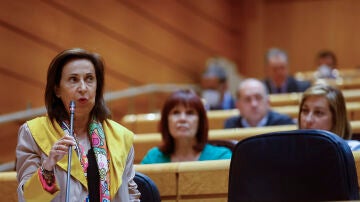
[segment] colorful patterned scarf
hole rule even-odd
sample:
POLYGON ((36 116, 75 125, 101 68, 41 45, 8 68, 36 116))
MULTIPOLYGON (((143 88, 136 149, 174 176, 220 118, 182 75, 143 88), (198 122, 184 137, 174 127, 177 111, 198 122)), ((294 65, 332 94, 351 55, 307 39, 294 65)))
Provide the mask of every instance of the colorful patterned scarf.
MULTIPOLYGON (((110 202, 110 179, 109 166, 110 158, 108 154, 107 149, 105 134, 103 129, 101 123, 93 119, 90 123, 88 133, 91 140, 91 145, 94 152, 95 156, 98 166, 100 178, 100 202, 110 202)), ((87 176, 88 159, 82 145, 79 144, 77 140, 76 141, 77 145, 75 149, 77 153, 83 169, 85 176, 87 176)), ((70 130, 66 122, 62 122, 61 127, 68 135, 70 130)), ((76 134, 75 137, 76 140, 76 134)))

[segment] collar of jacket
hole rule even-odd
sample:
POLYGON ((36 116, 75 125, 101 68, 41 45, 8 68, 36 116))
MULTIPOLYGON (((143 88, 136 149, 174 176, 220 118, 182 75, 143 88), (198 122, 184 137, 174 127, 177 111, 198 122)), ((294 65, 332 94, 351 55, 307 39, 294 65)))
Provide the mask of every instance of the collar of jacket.
MULTIPOLYGON (((106 137, 106 142, 108 147, 108 151, 110 155, 110 191, 111 198, 113 198, 117 192, 122 183, 122 176, 126 165, 127 157, 133 142, 133 133, 115 122, 110 120, 107 120, 102 123, 106 137)), ((57 122, 51 123, 50 119, 46 116, 36 118, 27 122, 32 135, 41 150, 47 155, 49 155, 51 148, 56 141, 62 137, 64 132, 57 122)), ((72 151, 71 175, 76 179, 87 189, 87 180, 82 169, 80 162, 77 157, 75 150, 72 151)), ((67 170, 68 159, 66 154, 61 160, 57 162, 57 165, 65 171, 67 170)))

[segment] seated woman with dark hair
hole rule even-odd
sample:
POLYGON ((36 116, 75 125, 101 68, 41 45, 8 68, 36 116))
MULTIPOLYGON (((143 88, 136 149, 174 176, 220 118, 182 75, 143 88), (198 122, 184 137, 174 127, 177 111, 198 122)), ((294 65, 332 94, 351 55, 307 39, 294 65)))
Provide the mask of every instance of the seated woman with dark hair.
POLYGON ((352 151, 353 150, 360 150, 360 142, 355 140, 351 140, 352 134, 351 130, 351 126, 348 120, 345 100, 343 95, 341 91, 334 87, 328 85, 320 84, 309 87, 304 93, 300 105, 299 116, 298 114, 299 128, 302 129, 320 129, 329 131, 334 133, 346 140, 352 151))
POLYGON ((192 90, 179 90, 170 95, 166 101, 161 112, 160 131, 162 135, 163 145, 159 147, 155 147, 150 149, 142 161, 141 164, 162 163, 188 161, 196 161, 226 159, 230 159, 232 154, 231 150, 225 147, 214 146, 207 143, 208 139, 208 122, 206 112, 201 100, 192 90))

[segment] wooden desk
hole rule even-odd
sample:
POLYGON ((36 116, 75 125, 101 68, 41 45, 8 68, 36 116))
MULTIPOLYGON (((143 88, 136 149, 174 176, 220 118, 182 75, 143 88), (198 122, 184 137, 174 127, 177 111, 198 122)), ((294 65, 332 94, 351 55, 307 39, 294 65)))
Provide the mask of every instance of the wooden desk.
MULTIPOLYGON (((270 96, 270 100, 271 106, 279 106, 294 105, 298 105, 300 104, 300 100, 302 96, 302 93, 289 93, 285 94, 271 94, 270 96)), ((342 90, 342 92, 346 101, 348 102, 353 101, 360 101, 360 89, 354 89, 350 90, 342 90)))
MULTIPOLYGON (((158 126, 160 118, 160 114, 156 113, 154 114, 148 114, 128 115, 123 118, 121 122, 124 126, 131 130, 135 133, 139 134, 144 133, 150 133, 158 131, 158 126)), ((222 129, 224 125, 225 120, 232 116, 236 116, 240 114, 236 108, 232 110, 216 110, 207 112, 209 124, 209 129, 222 129)), ((282 106, 272 107, 273 110, 290 116, 295 119, 297 119, 299 109, 298 105, 291 105, 289 106, 282 106)), ((347 102, 347 109, 350 120, 360 120, 360 102, 347 102)), ((360 97, 360 90, 359 95, 360 97)))
MULTIPOLYGON (((248 137, 271 132, 279 131, 296 130, 298 126, 294 125, 286 125, 282 126, 276 126, 256 127, 252 128, 232 129, 227 129, 209 130, 209 140, 235 140, 240 141, 248 137)), ((134 158, 135 163, 140 163, 143 158, 149 149, 156 146, 160 145, 162 140, 160 133, 146 133, 148 134, 135 135, 134 143, 135 153, 135 160, 134 158)), ((352 121, 351 124, 353 133, 360 133, 360 121, 352 121)))
MULTIPOLYGON (((351 80, 353 81, 360 77, 360 69, 356 68, 352 68, 354 69, 338 69, 339 77, 337 80, 351 80)), ((295 78, 299 80, 317 81, 317 71, 312 70, 314 71, 312 71, 306 71, 296 72, 294 75, 295 78)))
POLYGON ((213 202, 218 202, 227 201, 228 183, 228 176, 230 160, 218 160, 214 161, 183 162, 179 163, 154 164, 142 165, 135 165, 135 170, 143 173, 149 176, 154 181, 158 188, 163 201, 198 202, 196 201, 213 202), (172 193, 174 188, 177 195, 168 196, 170 186, 172 193), (170 175, 170 178, 166 179, 161 174, 170 175), (169 181, 175 179, 172 183, 169 181))
MULTIPOLYGON (((210 129, 220 129, 224 128, 224 124, 225 120, 233 116, 235 116, 240 115, 239 111, 235 109, 231 110, 221 110, 209 111, 208 114, 208 118, 210 129)), ((272 107, 273 110, 280 113, 289 115, 291 117, 296 121, 298 117, 299 107, 298 105, 292 105, 290 106, 282 106, 272 107)), ((347 106, 348 116, 351 121, 354 120, 359 120, 360 118, 360 102, 347 102, 347 106)), ((152 126, 148 123, 145 123, 149 125, 143 125, 142 126, 142 121, 137 124, 141 124, 136 127, 143 127, 142 130, 146 130, 149 129, 152 133, 155 128, 149 128, 152 126)), ((145 119, 144 122, 146 122, 145 119)))
MULTIPOLYGON (((145 174, 152 175, 157 171, 152 170, 154 167, 167 165, 172 168, 177 167, 175 175, 178 176, 176 182, 178 189, 176 198, 172 198, 168 201, 180 201, 193 202, 198 201, 211 202, 215 201, 223 202, 227 202, 228 184, 228 176, 230 164, 230 160, 219 160, 215 161, 206 161, 173 163, 146 165, 136 165, 135 169, 145 174), (149 169, 152 172, 148 172, 149 169)), ((360 152, 358 151, 353 153, 355 161, 358 178, 358 184, 360 181, 360 152)), ((162 197, 162 190, 167 188, 167 184, 159 181, 163 180, 161 178, 151 177, 157 185, 162 197)), ((157 172, 161 173, 163 168, 157 172)))
POLYGON ((17 198, 17 187, 16 172, 12 172, 0 172, 0 193, 1 201, 14 202, 18 201, 17 198))
POLYGON ((335 79, 337 80, 331 79, 321 79, 316 82, 324 82, 328 84, 336 86, 340 89, 344 90, 349 89, 347 90, 355 89, 359 89, 360 87, 360 79, 359 77, 352 79, 335 79))
POLYGON ((174 163, 176 164, 157 164, 139 165, 135 165, 135 170, 139 172, 146 173, 146 175, 150 177, 154 181, 158 188, 162 198, 162 201, 173 201, 177 198, 178 190, 178 174, 177 176, 178 168, 178 164, 174 163))
MULTIPOLYGON (((277 131, 295 130, 298 127, 295 125, 287 125, 283 126, 270 126, 258 128, 231 129, 227 129, 211 130, 209 132, 209 140, 235 140, 239 141, 252 136, 265 133, 277 131)), ((135 135, 134 144, 135 153, 135 157, 134 162, 139 164, 149 149, 156 146, 160 145, 162 141, 160 133, 149 133, 147 134, 135 135)), ((360 120, 359 123, 360 126, 360 120)))
MULTIPOLYGON (((139 165, 135 165, 135 170, 148 176, 156 183, 163 201, 168 202, 173 202, 177 201, 184 202, 227 202, 228 184, 228 176, 230 164, 230 160, 217 160, 215 161, 201 161, 191 162, 171 163, 161 164, 139 165)), ((16 172, 0 172, 0 194, 2 201, 17 201, 17 190, 16 172)), ((353 152, 358 176, 358 182, 360 182, 360 152, 353 152)))

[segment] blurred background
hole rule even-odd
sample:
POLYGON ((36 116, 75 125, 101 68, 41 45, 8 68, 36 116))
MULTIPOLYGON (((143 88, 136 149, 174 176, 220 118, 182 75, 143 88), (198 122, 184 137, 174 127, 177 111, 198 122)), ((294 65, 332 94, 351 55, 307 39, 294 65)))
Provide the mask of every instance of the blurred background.
POLYGON ((106 66, 106 89, 109 106, 116 121, 120 121, 125 114, 155 112, 159 110, 167 90, 155 84, 182 84, 199 86, 201 76, 211 58, 218 57, 225 58, 241 76, 261 78, 265 77, 264 58, 265 51, 271 47, 280 47, 289 53, 291 73, 316 70, 315 57, 320 49, 332 49, 338 57, 338 69, 356 69, 360 64, 359 16, 360 1, 356 0, 173 0, 109 0, 105 1, 87 0, 34 0, 22 1, 0 0, 0 109, 1 151, 0 163, 14 160, 17 129, 27 118, 14 118, 15 113, 41 109, 44 105, 44 91, 48 66, 54 56, 66 48, 79 47, 96 52, 103 56, 106 66))

